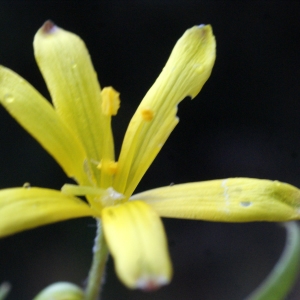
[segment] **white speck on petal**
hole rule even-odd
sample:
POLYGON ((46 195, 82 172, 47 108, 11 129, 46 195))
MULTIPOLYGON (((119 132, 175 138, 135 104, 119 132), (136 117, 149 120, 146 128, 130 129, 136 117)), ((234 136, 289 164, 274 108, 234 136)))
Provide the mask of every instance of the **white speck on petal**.
POLYGON ((101 201, 104 206, 110 206, 114 205, 120 201, 121 200, 125 198, 125 197, 123 194, 119 193, 116 191, 111 187, 109 187, 106 191, 106 193, 101 197, 101 201))
MULTIPOLYGON (((224 179, 221 184, 223 189, 224 189, 223 196, 224 194, 225 206, 225 207, 229 206, 230 202, 229 196, 227 183, 227 179, 224 179)), ((229 209, 227 208, 225 208, 225 211, 229 213, 229 209)))

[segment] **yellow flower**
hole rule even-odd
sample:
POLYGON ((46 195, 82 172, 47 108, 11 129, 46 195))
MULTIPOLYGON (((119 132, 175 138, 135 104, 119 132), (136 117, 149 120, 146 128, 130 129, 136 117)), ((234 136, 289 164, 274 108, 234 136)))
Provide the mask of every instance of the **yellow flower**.
POLYGON ((4 67, 0 66, 0 102, 7 110, 56 160, 68 176, 73 178, 79 185, 64 185, 61 191, 27 186, 0 190, 0 237, 46 224, 78 217, 90 216, 101 219, 106 242, 115 261, 116 272, 125 285, 130 288, 152 289, 169 282, 173 274, 164 230, 159 216, 217 221, 230 221, 239 222, 260 220, 279 221, 299 218, 299 190, 287 184, 265 180, 243 178, 218 180, 170 186, 148 191, 132 196, 137 185, 178 122, 176 115, 178 103, 187 96, 195 98, 210 75, 215 59, 215 40, 210 26, 196 26, 186 31, 176 44, 163 70, 140 104, 131 120, 124 138, 119 159, 115 161, 113 138, 111 130, 111 116, 117 113, 119 106, 119 94, 110 87, 101 90, 86 47, 79 37, 56 26, 48 20, 37 33, 34 40, 35 57, 51 95, 53 106, 26 81, 14 72, 4 67), (86 196, 87 203, 75 196, 86 196))

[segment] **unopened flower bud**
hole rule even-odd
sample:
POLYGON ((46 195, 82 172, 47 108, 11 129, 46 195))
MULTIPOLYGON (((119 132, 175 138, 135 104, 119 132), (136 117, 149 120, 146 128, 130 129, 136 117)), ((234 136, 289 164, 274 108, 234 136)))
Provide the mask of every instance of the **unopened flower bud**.
POLYGON ((40 292, 33 300, 83 300, 84 298, 84 294, 82 290, 74 284, 66 282, 59 282, 52 284, 40 292))

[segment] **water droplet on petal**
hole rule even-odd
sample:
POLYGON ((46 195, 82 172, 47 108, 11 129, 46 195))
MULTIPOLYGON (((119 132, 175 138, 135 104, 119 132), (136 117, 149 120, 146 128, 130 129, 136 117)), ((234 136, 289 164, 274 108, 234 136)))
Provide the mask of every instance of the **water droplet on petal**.
POLYGON ((23 185, 23 188, 25 188, 29 189, 31 186, 29 182, 25 182, 23 185))
POLYGON ((247 201, 244 201, 240 202, 240 205, 243 207, 248 207, 252 205, 252 202, 247 201))

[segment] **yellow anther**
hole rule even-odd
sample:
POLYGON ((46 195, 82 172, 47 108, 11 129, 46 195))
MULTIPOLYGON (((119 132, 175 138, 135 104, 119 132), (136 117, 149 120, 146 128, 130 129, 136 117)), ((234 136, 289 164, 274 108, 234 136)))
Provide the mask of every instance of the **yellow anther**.
POLYGON ((103 114, 109 116, 116 115, 118 110, 120 106, 120 99, 119 97, 120 93, 119 93, 111 87, 106 87, 101 91, 102 99, 102 110, 103 114))
POLYGON ((113 161, 102 161, 98 164, 97 168, 102 170, 104 172, 110 175, 114 175, 117 171, 117 169, 118 163, 113 161))
POLYGON ((143 120, 147 121, 151 121, 153 119, 154 115, 154 113, 152 109, 148 108, 142 108, 141 111, 141 113, 143 120))

